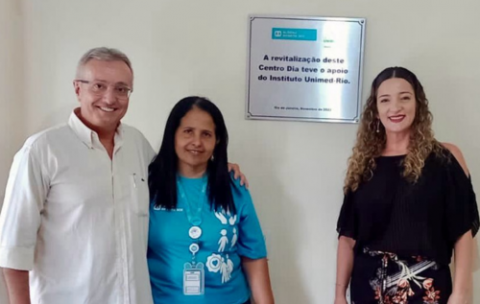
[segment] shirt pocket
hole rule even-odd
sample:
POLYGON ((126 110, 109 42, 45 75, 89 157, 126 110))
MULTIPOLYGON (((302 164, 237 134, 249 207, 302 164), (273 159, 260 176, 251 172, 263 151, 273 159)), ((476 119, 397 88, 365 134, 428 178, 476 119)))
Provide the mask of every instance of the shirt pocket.
POLYGON ((130 177, 130 192, 132 204, 131 204, 133 212, 140 216, 148 216, 149 208, 149 191, 148 184, 146 178, 138 174, 133 173, 130 177))

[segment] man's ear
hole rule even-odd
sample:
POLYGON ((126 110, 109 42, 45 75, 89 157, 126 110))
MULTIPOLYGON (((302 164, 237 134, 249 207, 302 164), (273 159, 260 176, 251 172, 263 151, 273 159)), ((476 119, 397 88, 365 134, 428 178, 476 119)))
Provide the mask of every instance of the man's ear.
POLYGON ((80 88, 79 82, 74 80, 73 83, 75 93, 78 97, 79 94, 80 88))

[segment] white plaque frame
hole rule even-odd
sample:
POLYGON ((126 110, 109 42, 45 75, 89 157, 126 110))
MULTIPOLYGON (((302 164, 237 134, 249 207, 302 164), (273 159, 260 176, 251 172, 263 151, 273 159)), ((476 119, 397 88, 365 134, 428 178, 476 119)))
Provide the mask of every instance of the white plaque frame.
POLYGON ((283 120, 340 123, 358 123, 362 105, 362 87, 366 18, 311 17, 262 15, 249 15, 246 108, 246 118, 257 120, 283 120), (260 65, 273 69, 274 70, 261 70, 260 65), (324 62, 325 58, 332 60, 336 63, 324 62), (336 71, 340 71, 340 75, 335 75, 336 71), (327 73, 330 69, 335 74, 327 73), (294 72, 293 67, 300 70, 294 72), (309 58, 310 62, 302 61, 309 58), (297 78, 303 79, 300 83, 297 78), (265 60, 265 54, 269 59, 265 60), (276 58, 273 62, 270 58, 276 58))

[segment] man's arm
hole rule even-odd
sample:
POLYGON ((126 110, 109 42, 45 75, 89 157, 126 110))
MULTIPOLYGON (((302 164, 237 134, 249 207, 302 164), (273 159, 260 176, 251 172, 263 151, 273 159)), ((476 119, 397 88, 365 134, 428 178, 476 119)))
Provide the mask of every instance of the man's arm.
POLYGON ((27 143, 16 155, 11 168, 6 190, 4 203, 0 216, 0 266, 3 270, 8 294, 10 299, 10 304, 19 304, 30 303, 29 280, 29 270, 33 269, 35 247, 37 239, 37 234, 41 220, 41 215, 49 187, 49 182, 38 152, 27 143))
POLYGON ((5 279, 9 301, 10 304, 30 304, 29 279, 29 275, 28 271, 18 270, 13 269, 3 268, 3 272, 5 279))

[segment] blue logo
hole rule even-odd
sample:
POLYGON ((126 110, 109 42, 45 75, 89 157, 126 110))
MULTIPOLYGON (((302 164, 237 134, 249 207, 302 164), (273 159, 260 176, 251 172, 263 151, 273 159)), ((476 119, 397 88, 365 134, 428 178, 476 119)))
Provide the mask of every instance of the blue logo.
POLYGON ((317 39, 317 30, 315 29, 308 29, 288 28, 272 28, 272 39, 275 40, 289 40, 312 41, 316 41, 317 39))

